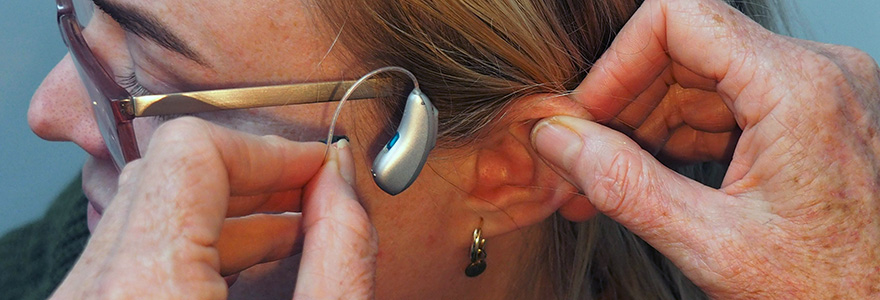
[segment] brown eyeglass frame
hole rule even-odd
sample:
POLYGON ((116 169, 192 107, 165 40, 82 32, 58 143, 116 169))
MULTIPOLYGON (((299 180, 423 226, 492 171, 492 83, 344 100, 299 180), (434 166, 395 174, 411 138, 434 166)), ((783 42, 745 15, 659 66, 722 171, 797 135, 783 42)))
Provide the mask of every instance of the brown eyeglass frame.
MULTIPOLYGON (((91 50, 82 34, 83 27, 77 22, 72 0, 56 0, 57 8, 57 20, 62 37, 79 69, 81 79, 86 85, 93 84, 94 90, 102 94, 108 100, 115 121, 116 133, 124 162, 114 161, 120 169, 127 163, 140 157, 139 151, 132 123, 133 119, 141 117, 198 113, 214 111, 339 101, 347 90, 356 81, 337 81, 212 90, 155 95, 133 96, 115 81, 111 75, 101 64, 91 50)), ((390 79, 371 79, 364 81, 352 94, 348 100, 378 98, 391 96, 394 90, 390 79)), ((93 106, 97 106, 96 101, 104 101, 90 96, 93 106)), ((103 137, 108 148, 113 146, 103 137)), ((96 122, 101 122, 96 112, 96 122)))

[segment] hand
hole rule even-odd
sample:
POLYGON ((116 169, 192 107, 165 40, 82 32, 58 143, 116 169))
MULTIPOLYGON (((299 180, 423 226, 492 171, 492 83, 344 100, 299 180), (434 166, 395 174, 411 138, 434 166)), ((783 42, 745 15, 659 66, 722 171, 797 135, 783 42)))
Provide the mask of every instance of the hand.
POLYGON ((83 254, 53 297, 80 299, 90 298, 221 299, 227 296, 227 285, 222 276, 233 274, 258 263, 276 260, 302 252, 296 294, 298 298, 367 298, 372 296, 377 240, 377 236, 365 212, 356 199, 352 186, 354 172, 350 150, 345 143, 337 143, 324 163, 325 144, 291 142, 278 137, 259 137, 233 131, 193 118, 181 118, 162 125, 156 132, 143 158, 129 163, 120 176, 119 191, 94 232, 83 254), (298 211, 301 206, 302 214, 292 213, 260 214, 256 211, 298 211))
POLYGON ((583 191, 595 208, 624 225, 672 260, 686 275, 711 296, 719 298, 877 298, 880 294, 880 160, 880 72, 872 59, 860 51, 844 47, 818 44, 774 35, 718 0, 648 0, 643 4, 571 97, 585 105, 597 120, 619 125, 629 122, 633 133, 651 152, 645 151, 627 136, 599 124, 570 117, 554 117, 537 124, 532 135, 535 149, 565 177, 583 191), (711 189, 668 170, 650 154, 660 151, 680 160, 732 159, 721 189, 711 189))

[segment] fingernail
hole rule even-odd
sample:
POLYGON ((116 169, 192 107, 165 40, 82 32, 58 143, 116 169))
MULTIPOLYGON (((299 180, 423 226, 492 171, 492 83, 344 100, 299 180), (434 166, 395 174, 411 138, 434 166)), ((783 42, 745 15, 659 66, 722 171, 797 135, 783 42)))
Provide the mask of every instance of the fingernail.
POLYGON ((350 185, 354 185, 354 165, 353 163, 350 145, 347 139, 340 139, 335 145, 337 155, 339 172, 345 181, 350 185))
POLYGON ((578 120, 574 118, 558 116, 543 120, 536 124, 532 131, 531 137, 533 146, 546 162, 563 170, 569 170, 571 165, 578 157, 583 147, 583 142, 581 136, 572 129, 571 121, 578 120))
MULTIPOLYGON (((348 140, 349 138, 345 135, 333 135, 331 140, 330 144, 333 144, 339 141, 340 140, 348 140)), ((327 140, 325 139, 319 139, 318 141, 322 143, 327 144, 327 140)))

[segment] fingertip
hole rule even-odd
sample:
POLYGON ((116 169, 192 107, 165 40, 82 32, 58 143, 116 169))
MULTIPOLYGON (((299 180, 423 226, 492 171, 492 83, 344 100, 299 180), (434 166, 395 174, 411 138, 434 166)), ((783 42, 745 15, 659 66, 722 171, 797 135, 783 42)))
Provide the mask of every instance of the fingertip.
POLYGON ((566 116, 555 116, 541 121, 533 128, 531 136, 533 146, 538 153, 546 160, 553 165, 567 170, 575 161, 579 156, 584 144, 582 137, 577 131, 578 123, 586 122, 588 121, 566 116))
POLYGON ((353 161, 350 144, 347 140, 342 139, 337 142, 330 145, 327 149, 326 158, 320 170, 306 187, 303 210, 310 210, 305 208, 315 201, 308 201, 316 197, 326 200, 318 202, 327 202, 327 197, 331 198, 330 203, 340 196, 344 198, 354 198, 353 186, 354 182, 354 170, 353 161))
POLYGON ((350 145, 347 139, 340 139, 335 145, 336 158, 338 164, 337 166, 341 177, 350 185, 354 185, 354 165, 350 145))

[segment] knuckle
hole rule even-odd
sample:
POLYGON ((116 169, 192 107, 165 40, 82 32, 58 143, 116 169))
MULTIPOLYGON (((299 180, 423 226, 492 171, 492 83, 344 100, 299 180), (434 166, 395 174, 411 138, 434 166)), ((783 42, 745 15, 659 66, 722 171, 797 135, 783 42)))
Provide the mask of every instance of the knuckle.
POLYGON ((839 65, 857 78, 863 79, 868 78, 873 78, 877 72, 877 63, 869 54, 857 48, 846 46, 838 46, 832 46, 832 50, 836 55, 837 59, 840 61, 839 65))
POLYGON ((860 49, 848 46, 840 45, 834 45, 832 48, 835 53, 839 56, 844 59, 849 60, 857 64, 870 65, 875 64, 874 59, 868 54, 860 49))
POLYGON ((877 64, 873 58, 865 52, 853 47, 838 45, 823 45, 814 49, 818 57, 815 61, 823 74, 829 74, 841 81, 849 82, 856 79, 873 78, 877 72, 877 64))
MULTIPOLYGON (((214 132, 209 122, 193 117, 182 117, 161 124, 153 134, 143 158, 144 164, 165 166, 163 174, 189 174, 201 172, 208 169, 216 170, 222 166, 222 158, 217 146, 214 141, 214 132)), ((199 182, 198 176, 185 177, 181 180, 199 182)))
POLYGON ((596 203, 600 210, 607 215, 614 217, 629 212, 633 201, 637 201, 644 196, 645 182, 644 167, 641 162, 642 154, 628 150, 623 150, 617 152, 601 172, 602 177, 595 181, 594 192, 598 192, 597 200, 602 202, 596 203))
POLYGON ((860 102, 859 97, 864 97, 864 93, 874 90, 880 81, 880 71, 875 60, 865 52, 852 47, 817 43, 808 49, 809 55, 799 56, 802 78, 801 83, 809 86, 808 94, 800 95, 807 99, 813 99, 813 107, 828 116, 839 116, 841 110, 851 105, 853 101, 860 102))
POLYGON ((208 131, 208 124, 206 121, 193 117, 184 117, 178 118, 162 123, 156 130, 154 134, 156 139, 171 138, 197 138, 205 136, 208 131))
POLYGON ((261 137, 264 139, 265 139, 266 142, 271 143, 284 143, 288 141, 288 140, 280 136, 276 135, 266 135, 261 137))
POLYGON ((261 137, 263 141, 264 142, 269 146, 273 148, 282 148, 287 145, 288 145, 292 142, 291 141, 280 136, 276 135, 266 135, 261 137))
POLYGON ((118 178, 118 184, 121 186, 131 186, 137 182, 137 174, 139 174, 145 166, 142 159, 137 159, 126 164, 126 165, 121 171, 118 178))
POLYGON ((211 133, 210 123, 206 121, 193 117, 181 117, 161 124, 152 135, 149 149, 155 149, 154 143, 162 149, 175 149, 172 151, 180 151, 176 145, 185 146, 181 148, 188 149, 193 148, 197 149, 210 143, 211 133))
POLYGON ((835 103, 827 101, 820 101, 817 99, 836 99, 836 94, 840 92, 840 88, 846 88, 850 85, 851 75, 847 66, 838 57, 834 52, 828 50, 828 46, 822 45, 822 46, 803 49, 800 54, 796 56, 795 64, 789 67, 790 74, 795 74, 796 79, 790 81, 792 86, 788 89, 803 92, 796 94, 803 99, 815 99, 812 104, 816 107, 827 107, 835 103), (820 95, 824 97, 816 97, 820 95))

